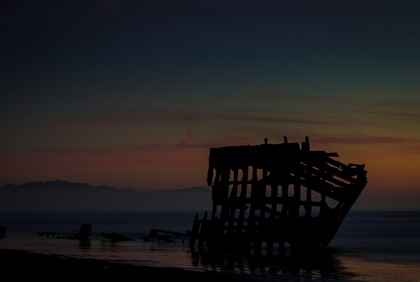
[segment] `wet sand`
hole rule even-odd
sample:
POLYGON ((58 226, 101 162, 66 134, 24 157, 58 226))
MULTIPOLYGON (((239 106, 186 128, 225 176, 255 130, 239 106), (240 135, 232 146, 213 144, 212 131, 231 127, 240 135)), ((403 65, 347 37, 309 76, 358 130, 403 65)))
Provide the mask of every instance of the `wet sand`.
POLYGON ((3 277, 7 277, 11 280, 20 279, 40 279, 39 281, 85 280, 86 279, 108 279, 119 279, 115 281, 135 280, 140 281, 155 281, 159 280, 174 281, 198 281, 202 282, 211 281, 241 281, 252 278, 238 274, 225 274, 214 272, 207 272, 193 271, 174 268, 167 268, 143 266, 130 265, 94 259, 72 258, 60 255, 48 255, 36 253, 30 253, 20 250, 0 249, 0 269, 3 277))

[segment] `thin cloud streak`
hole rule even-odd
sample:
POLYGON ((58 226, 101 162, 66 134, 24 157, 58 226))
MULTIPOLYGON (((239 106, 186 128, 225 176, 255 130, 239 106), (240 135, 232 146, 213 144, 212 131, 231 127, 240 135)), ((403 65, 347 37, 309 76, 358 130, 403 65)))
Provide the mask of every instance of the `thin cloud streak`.
POLYGON ((385 136, 375 136, 361 135, 357 136, 349 135, 350 136, 332 137, 323 138, 321 137, 316 137, 316 142, 324 144, 332 144, 353 145, 357 145, 388 144, 407 145, 418 144, 420 141, 420 139, 412 138, 399 137, 385 136))
POLYGON ((221 122, 246 122, 279 123, 307 125, 339 125, 344 122, 352 122, 356 120, 370 122, 363 116, 353 114, 356 113, 374 115, 378 118, 382 116, 394 116, 417 122, 420 118, 420 114, 416 111, 420 107, 419 102, 413 101, 395 103, 391 101, 365 101, 352 97, 340 97, 281 94, 261 94, 265 96, 271 96, 272 105, 280 105, 278 109, 262 110, 245 110, 237 109, 216 111, 204 109, 200 106, 186 105, 184 101, 181 109, 152 108, 124 108, 91 109, 87 113, 76 116, 70 121, 76 125, 87 126, 95 126, 99 125, 106 126, 134 126, 146 123, 167 123, 180 122, 187 126, 188 135, 193 130, 192 125, 196 126, 204 123, 221 122), (284 101, 298 102, 293 105, 293 110, 303 112, 299 115, 290 116, 290 105, 284 101), (300 104, 312 104, 311 110, 299 109, 300 104), (377 106, 388 108, 388 110, 371 110, 381 108, 377 106))
POLYGON ((147 109, 131 110, 121 109, 108 112, 81 115, 73 119, 76 124, 81 126, 85 125, 136 125, 145 122, 160 123, 158 122, 176 121, 185 122, 190 125, 196 122, 229 121, 260 122, 279 123, 304 124, 327 124, 327 122, 310 118, 298 118, 282 117, 276 116, 278 113, 266 111, 249 111, 243 110, 221 111, 203 111, 197 110, 193 112, 190 110, 186 113, 184 109, 180 110, 175 110, 157 109, 153 110, 147 109))

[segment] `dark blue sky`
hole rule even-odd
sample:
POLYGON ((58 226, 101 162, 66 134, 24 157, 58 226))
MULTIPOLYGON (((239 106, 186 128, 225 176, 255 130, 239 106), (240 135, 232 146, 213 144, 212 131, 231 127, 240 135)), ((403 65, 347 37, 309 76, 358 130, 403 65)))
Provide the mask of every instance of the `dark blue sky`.
POLYGON ((212 146, 259 144, 267 137, 272 143, 281 142, 286 134, 290 141, 301 142, 308 134, 314 147, 322 150, 339 152, 341 162, 367 163, 370 189, 419 191, 420 134, 418 130, 420 115, 420 16, 420 1, 263 1, 184 1, 180 0, 162 1, 14 1, 0 2, 1 46, 1 138, 0 184, 57 179, 140 189, 171 188, 205 185, 208 151, 212 146))

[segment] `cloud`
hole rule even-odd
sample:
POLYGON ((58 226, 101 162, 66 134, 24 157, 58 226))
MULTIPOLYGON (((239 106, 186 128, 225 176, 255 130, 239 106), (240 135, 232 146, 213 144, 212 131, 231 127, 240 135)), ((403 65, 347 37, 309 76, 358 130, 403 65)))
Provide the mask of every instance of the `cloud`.
POLYGON ((418 144, 420 140, 416 138, 399 137, 389 136, 378 136, 360 135, 356 136, 352 135, 347 136, 329 137, 324 138, 319 136, 316 137, 316 141, 325 144, 337 144, 350 145, 354 145, 389 144, 395 144, 399 145, 403 144, 407 145, 418 144))
POLYGON ((324 136, 317 134, 310 135, 311 143, 318 144, 322 144, 322 146, 333 147, 341 146, 347 149, 355 148, 359 148, 358 151, 366 155, 368 155, 370 151, 379 158, 386 158, 392 155, 398 156, 400 158, 408 158, 420 155, 420 138, 415 137, 399 136, 375 135, 377 136, 363 134, 357 135, 352 134, 335 136, 324 136))
POLYGON ((283 117, 281 113, 272 111, 238 110, 208 110, 192 109, 191 105, 185 104, 182 109, 166 109, 118 108, 93 110, 75 117, 72 120, 80 126, 103 125, 136 125, 143 122, 152 123, 156 123, 172 121, 176 121, 184 123, 187 127, 187 135, 190 135, 194 125, 197 123, 217 121, 225 121, 248 122, 305 124, 326 124, 327 122, 311 118, 293 117, 289 115, 283 117))

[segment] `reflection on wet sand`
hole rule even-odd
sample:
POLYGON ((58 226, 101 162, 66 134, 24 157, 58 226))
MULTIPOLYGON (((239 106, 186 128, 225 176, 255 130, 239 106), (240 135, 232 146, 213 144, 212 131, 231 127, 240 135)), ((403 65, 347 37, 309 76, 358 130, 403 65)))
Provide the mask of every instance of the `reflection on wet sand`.
POLYGON ((289 280, 298 281, 307 280, 312 281, 321 279, 324 280, 355 281, 356 274, 349 271, 337 257, 333 249, 326 249, 322 251, 313 253, 295 254, 272 255, 268 256, 263 254, 223 253, 195 252, 191 253, 192 257, 192 261, 195 266, 200 266, 210 270, 226 273, 247 274, 263 278, 286 278, 289 280))

